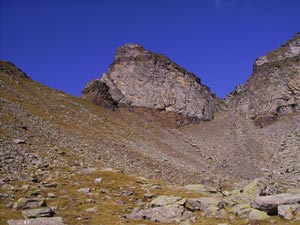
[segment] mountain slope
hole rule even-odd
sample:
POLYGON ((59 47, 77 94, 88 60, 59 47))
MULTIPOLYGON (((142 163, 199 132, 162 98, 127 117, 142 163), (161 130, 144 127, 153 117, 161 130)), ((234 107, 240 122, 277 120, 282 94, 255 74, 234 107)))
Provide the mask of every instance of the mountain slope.
MULTIPOLYGON (((227 98, 226 104, 216 97, 191 74, 175 64, 170 64, 171 70, 176 73, 180 79, 165 86, 176 86, 175 90, 186 90, 175 82, 182 82, 183 73, 187 76, 183 83, 190 85, 194 98, 200 93, 199 105, 183 116, 194 116, 201 111, 198 123, 176 128, 163 120, 174 119, 177 125, 183 125, 191 122, 182 117, 184 111, 167 111, 166 103, 162 109, 123 101, 131 99, 124 94, 124 89, 131 87, 120 78, 109 80, 123 88, 113 89, 124 96, 122 101, 117 99, 107 76, 100 80, 93 81, 84 92, 86 99, 77 98, 37 83, 11 63, 0 61, 0 172, 1 192, 6 191, 7 195, 0 193, 1 198, 13 199, 17 197, 36 195, 44 196, 57 181, 59 185, 57 191, 58 196, 67 196, 65 200, 49 200, 69 224, 108 224, 125 223, 138 224, 123 218, 122 210, 132 210, 149 191, 148 184, 159 188, 151 191, 158 194, 198 196, 204 194, 177 190, 177 186, 165 185, 163 189, 159 189, 161 183, 166 182, 181 184, 195 183, 215 186, 211 189, 215 193, 225 195, 222 189, 238 187, 258 177, 265 185, 263 194, 271 194, 284 192, 299 193, 300 179, 300 113, 298 109, 299 103, 299 52, 297 52, 300 36, 296 36, 285 45, 257 61, 252 75, 246 84, 227 98), (98 201, 105 201, 101 207, 104 217, 87 215, 86 207, 94 204, 92 200, 88 203, 78 195, 77 188, 85 188, 85 185, 95 185, 94 193, 98 201), (99 176, 104 177, 105 182, 98 187, 92 181, 99 176), (122 196, 123 191, 129 189, 134 192, 134 197, 122 196), (164 180, 155 182, 134 175, 164 180), (126 174, 104 170, 107 166, 126 174), (76 210, 67 202, 71 199, 74 203, 76 210), (76 212, 80 212, 79 220, 76 212)), ((127 67, 141 70, 150 71, 153 66, 153 56, 157 65, 169 65, 169 59, 140 49, 144 56, 139 59, 126 55, 128 50, 120 49, 108 75, 117 75, 123 74, 128 79, 127 67), (151 62, 147 65, 148 56, 151 62)), ((0 203, 0 223, 17 216, 6 208, 4 201, 0 203)), ((133 72, 134 76, 137 80, 144 78, 141 73, 133 72)), ((187 110, 195 99, 182 108, 187 110)), ((133 46, 134 53, 141 46, 133 46)), ((149 89, 145 89, 141 95, 145 95, 149 89)), ((169 74, 162 69, 164 77, 169 74)), ((160 72, 151 74, 159 77, 160 72)), ((236 224, 242 224, 239 220, 235 220, 236 224)), ((130 97, 140 95, 132 93, 130 97)), ((141 90, 137 88, 130 91, 141 90)))

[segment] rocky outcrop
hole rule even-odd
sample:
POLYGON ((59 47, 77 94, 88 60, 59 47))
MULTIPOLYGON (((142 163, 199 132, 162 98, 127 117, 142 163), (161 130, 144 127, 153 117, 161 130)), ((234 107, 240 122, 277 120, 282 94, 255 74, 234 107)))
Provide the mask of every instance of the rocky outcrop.
POLYGON ((117 102, 114 100, 109 92, 109 89, 107 85, 103 82, 98 79, 97 79, 87 84, 83 92, 82 98, 92 100, 93 103, 107 108, 114 109, 117 107, 117 102))
POLYGON ((205 85, 201 84, 200 79, 190 72, 179 66, 163 55, 154 53, 144 49, 142 45, 128 44, 119 48, 118 49, 113 64, 111 65, 107 74, 103 74, 101 81, 97 80, 92 82, 92 87, 96 87, 96 82, 98 90, 89 91, 91 84, 83 92, 82 97, 89 99, 99 105, 103 105, 100 100, 108 100, 99 96, 98 92, 102 93, 107 91, 106 86, 109 88, 109 93, 114 101, 118 103, 118 106, 127 106, 147 108, 165 112, 175 112, 184 116, 201 120, 211 120, 215 112, 219 110, 220 106, 220 100, 205 85))
POLYGON ((278 117, 300 111, 300 38, 298 32, 291 40, 277 49, 257 59, 254 65, 253 73, 245 85, 238 86, 226 99, 226 101, 232 110, 249 118, 255 119, 258 126, 264 126, 274 122, 274 120, 278 117))
POLYGON ((29 78, 23 71, 16 67, 13 63, 1 60, 0 61, 0 75, 1 75, 5 74, 10 76, 12 78, 16 77, 25 78, 29 78))

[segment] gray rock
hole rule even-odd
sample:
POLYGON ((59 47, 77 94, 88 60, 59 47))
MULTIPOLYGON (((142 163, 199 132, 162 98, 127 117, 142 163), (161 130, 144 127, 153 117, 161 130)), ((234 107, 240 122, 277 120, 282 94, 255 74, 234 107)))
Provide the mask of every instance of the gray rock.
POLYGON ((85 193, 83 194, 87 194, 92 191, 91 190, 90 188, 81 188, 77 190, 79 191, 77 192, 85 193))
POLYGON ((243 204, 241 203, 249 204, 254 201, 254 200, 256 196, 260 196, 266 188, 267 185, 262 181, 260 179, 256 179, 254 180, 245 186, 243 188, 234 190, 227 195, 225 199, 226 203, 230 205, 243 204))
POLYGON ((207 209, 208 207, 213 206, 217 207, 221 201, 219 198, 209 197, 203 197, 199 198, 187 199, 186 202, 185 206, 188 210, 195 211, 199 211, 197 210, 203 211, 207 209))
POLYGON ((286 193, 282 194, 281 194, 269 196, 262 196, 256 197, 254 202, 252 203, 252 207, 266 212, 271 215, 276 215, 278 211, 277 207, 280 205, 288 205, 298 203, 300 203, 300 196, 299 194, 295 194, 286 193))
POLYGON ((206 208, 203 212, 203 216, 210 218, 219 218, 219 219, 223 218, 227 218, 227 211, 224 209, 220 209, 216 206, 210 206, 206 208))
POLYGON ((296 220, 300 220, 300 204, 292 204, 288 205, 279 205, 278 208, 278 214, 281 218, 289 220, 296 219, 296 220))
POLYGON ((181 206, 185 204, 186 201, 187 200, 181 197, 177 197, 169 196, 162 195, 164 196, 159 196, 152 200, 150 204, 152 207, 156 207, 170 205, 175 204, 181 206))
POLYGON ((7 223, 9 225, 22 225, 26 224, 31 225, 66 225, 63 223, 63 219, 60 217, 53 217, 49 218, 38 218, 34 219, 16 220, 8 220, 7 223))
POLYGON ((234 215, 239 217, 240 218, 245 219, 249 218, 249 214, 251 213, 252 209, 249 204, 241 203, 243 204, 239 204, 232 207, 232 211, 234 214, 234 215))
POLYGON ((56 198, 56 194, 54 193, 47 193, 47 197, 50 198, 56 198))
POLYGON ((4 193, 0 193, 0 200, 10 199, 12 197, 11 194, 4 193))
POLYGON ((249 217, 247 217, 251 220, 267 220, 269 217, 267 213, 256 209, 252 209, 250 213, 249 212, 249 217))
POLYGON ((131 219, 145 219, 157 222, 166 223, 170 223, 179 222, 187 219, 192 215, 191 212, 185 210, 183 206, 173 204, 171 205, 167 205, 159 207, 152 208, 146 209, 141 209, 134 212, 126 216, 126 218, 131 219))
POLYGON ((162 111, 179 113, 188 117, 195 118, 202 120, 211 120, 215 112, 219 110, 221 101, 211 92, 209 88, 202 84, 199 78, 192 73, 179 66, 163 55, 154 53, 146 50, 140 45, 128 44, 117 49, 114 61, 110 68, 108 73, 103 75, 101 81, 97 79, 88 84, 84 90, 82 97, 90 100, 99 105, 106 105, 108 101, 112 108, 116 101, 118 105, 122 105, 155 109, 162 111), (107 94, 107 86, 109 90, 107 94))
POLYGON ((97 212, 97 207, 94 207, 86 209, 86 212, 95 213, 97 212))
POLYGON ((13 139, 13 141, 12 139, 13 143, 18 144, 24 144, 27 142, 25 140, 21 139, 13 139))
POLYGON ((101 183, 102 182, 102 178, 97 178, 93 181, 96 183, 101 183))
POLYGON ((13 208, 18 210, 21 209, 32 209, 37 208, 42 206, 46 206, 45 200, 40 198, 21 198, 14 204, 13 208))
POLYGON ((27 209, 22 211, 22 214, 24 218, 30 218, 47 217, 51 217, 55 214, 53 210, 49 207, 42 207, 44 208, 31 209, 27 209))

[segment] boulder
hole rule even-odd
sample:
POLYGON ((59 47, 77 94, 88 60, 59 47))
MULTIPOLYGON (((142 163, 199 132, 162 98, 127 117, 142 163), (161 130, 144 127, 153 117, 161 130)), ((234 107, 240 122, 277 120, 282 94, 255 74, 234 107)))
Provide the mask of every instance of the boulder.
POLYGON ((242 219, 246 219, 249 218, 249 214, 251 213, 252 209, 251 207, 250 209, 250 205, 245 203, 240 203, 242 204, 238 204, 234 206, 233 205, 232 212, 233 212, 235 216, 237 216, 242 219))
POLYGON ((250 213, 249 214, 248 218, 251 220, 265 220, 269 218, 269 217, 267 213, 256 209, 252 209, 250 213))
POLYGON ((63 223, 63 219, 60 217, 52 217, 50 218, 41 218, 20 220, 8 220, 7 223, 9 225, 22 225, 26 224, 35 225, 66 225, 63 223))
POLYGON ((14 204, 13 208, 18 210, 21 209, 31 209, 38 208, 44 206, 46 206, 45 200, 41 198, 21 198, 14 204))
POLYGON ((44 208, 31 209, 27 209, 22 211, 22 214, 24 218, 30 218, 47 217, 51 217, 55 214, 53 210, 49 207, 42 207, 44 208))
POLYGON ((215 206, 218 208, 217 206, 222 202, 219 198, 209 197, 203 197, 199 198, 187 199, 186 202, 185 206, 188 210, 193 211, 199 211, 197 210, 203 211, 207 209, 207 208, 211 206, 215 206))
POLYGON ((87 194, 91 192, 91 188, 82 188, 78 189, 78 192, 80 192, 84 194, 87 194))
POLYGON ((279 205, 278 208, 278 214, 281 218, 289 220, 296 219, 296 220, 300 220, 300 204, 291 204, 287 205, 279 205))
POLYGON ((278 211, 278 206, 281 205, 288 205, 293 204, 300 203, 300 194, 296 194, 285 193, 281 194, 268 196, 260 196, 256 197, 254 201, 251 205, 252 207, 266 212, 270 215, 276 215, 278 211))
POLYGON ((204 210, 203 215, 204 216, 210 218, 214 218, 223 219, 228 217, 227 212, 225 209, 220 209, 216 206, 210 206, 204 210))
POLYGON ((242 203, 249 204, 254 201, 255 197, 258 196, 262 195, 267 186, 263 181, 259 179, 255 179, 247 185, 240 189, 233 190, 233 191, 228 194, 228 196, 226 196, 225 200, 227 204, 232 205, 240 204, 242 203))
POLYGON ((175 204, 179 206, 185 205, 186 199, 179 197, 168 196, 162 195, 164 196, 159 196, 152 200, 150 204, 152 208, 153 207, 156 207, 170 205, 175 204))

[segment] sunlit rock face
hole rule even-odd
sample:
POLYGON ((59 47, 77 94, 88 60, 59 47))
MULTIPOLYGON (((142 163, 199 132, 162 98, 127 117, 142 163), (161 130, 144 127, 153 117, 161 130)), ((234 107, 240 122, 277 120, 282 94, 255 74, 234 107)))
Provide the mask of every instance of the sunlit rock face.
POLYGON ((154 53, 144 49, 142 45, 128 44, 118 48, 113 64, 111 65, 107 74, 103 74, 101 81, 109 87, 109 92, 113 100, 119 103, 118 105, 149 108, 164 112, 175 112, 191 118, 195 118, 199 120, 211 120, 215 112, 219 110, 221 101, 211 92, 209 88, 201 83, 200 79, 190 72, 179 66, 163 55, 154 53))
POLYGON ((240 86, 227 97, 226 101, 232 110, 249 118, 258 118, 263 116, 272 117, 277 117, 290 114, 295 112, 300 111, 300 38, 298 32, 292 39, 277 49, 257 59, 254 65, 253 73, 245 84, 240 86))

